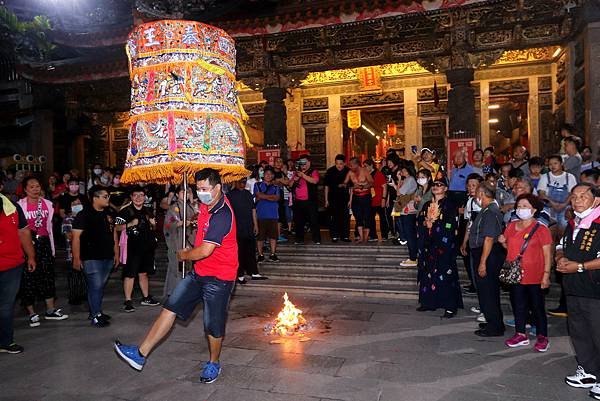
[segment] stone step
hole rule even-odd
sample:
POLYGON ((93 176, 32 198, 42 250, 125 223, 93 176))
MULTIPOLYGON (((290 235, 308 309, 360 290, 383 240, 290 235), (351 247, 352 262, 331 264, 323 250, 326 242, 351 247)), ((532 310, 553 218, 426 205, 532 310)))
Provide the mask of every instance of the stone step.
POLYGON ((281 255, 281 261, 277 263, 267 262, 259 264, 261 270, 269 270, 278 271, 282 270, 291 271, 334 271, 343 272, 347 271, 351 272, 355 271, 370 272, 378 272, 382 274, 387 274, 391 272, 398 272, 401 270, 412 271, 416 271, 416 267, 399 267, 399 261, 394 261, 394 263, 384 262, 376 262, 370 261, 367 265, 359 260, 349 259, 341 263, 338 261, 321 260, 308 262, 285 258, 281 255))
POLYGON ((273 269, 266 271, 261 269, 261 273, 271 278, 282 279, 296 281, 317 281, 361 284, 397 284, 402 285, 405 283, 416 283, 416 273, 398 274, 381 273, 377 272, 369 274, 366 272, 345 272, 341 274, 334 272, 324 272, 318 271, 310 273, 305 271, 297 272, 293 272, 273 269))
POLYGON ((323 244, 319 245, 309 244, 302 245, 284 244, 278 244, 278 253, 296 253, 301 252, 305 254, 341 253, 346 254, 378 254, 395 255, 399 253, 408 253, 406 246, 400 246, 392 245, 390 241, 389 245, 374 244, 360 245, 350 243, 332 244, 323 244))

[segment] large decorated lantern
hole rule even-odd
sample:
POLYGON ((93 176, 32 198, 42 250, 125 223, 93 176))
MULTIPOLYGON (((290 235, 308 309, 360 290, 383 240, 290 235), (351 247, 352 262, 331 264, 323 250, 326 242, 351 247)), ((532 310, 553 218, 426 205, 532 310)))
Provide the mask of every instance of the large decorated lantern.
POLYGON ((243 110, 237 96, 235 73, 235 47, 233 39, 223 30, 199 22, 176 20, 163 20, 139 25, 130 33, 126 48, 129 59, 131 86, 131 100, 129 145, 122 179, 123 183, 140 182, 181 182, 184 175, 190 180, 195 172, 207 166, 219 170, 224 181, 230 182, 248 175, 244 165, 245 160, 243 110))

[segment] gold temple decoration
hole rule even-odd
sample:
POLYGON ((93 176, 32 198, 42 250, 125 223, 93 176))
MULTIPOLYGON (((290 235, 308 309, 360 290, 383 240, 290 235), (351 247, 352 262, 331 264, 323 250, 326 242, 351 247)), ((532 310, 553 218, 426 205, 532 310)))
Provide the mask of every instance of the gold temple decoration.
POLYGON ((361 125, 361 111, 356 109, 352 109, 354 110, 348 110, 347 115, 347 123, 349 128, 352 129, 358 129, 361 125))
MULTIPOLYGON (((351 69, 345 69, 331 70, 320 72, 312 72, 302 81, 302 85, 311 85, 344 81, 349 81, 358 80, 359 78, 358 68, 353 68, 351 69)), ((404 63, 385 64, 378 66, 382 77, 392 77, 404 75, 429 73, 428 71, 420 66, 418 62, 408 62, 404 63)))
POLYGON ((500 58, 492 65, 501 65, 518 63, 539 62, 545 61, 549 62, 553 60, 554 54, 558 47, 556 46, 547 46, 549 47, 528 48, 530 49, 505 51, 500 58))
POLYGON ((357 69, 359 84, 359 90, 363 92, 381 92, 381 70, 379 66, 371 66, 369 67, 362 67, 357 69))

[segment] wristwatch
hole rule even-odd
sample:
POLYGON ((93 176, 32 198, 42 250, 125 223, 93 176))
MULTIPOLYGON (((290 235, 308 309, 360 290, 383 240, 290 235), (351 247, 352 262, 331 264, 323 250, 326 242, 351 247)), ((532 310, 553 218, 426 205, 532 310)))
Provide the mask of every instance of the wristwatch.
POLYGON ((577 266, 577 272, 579 273, 583 273, 585 269, 584 270, 584 266, 583 263, 578 263, 577 266))

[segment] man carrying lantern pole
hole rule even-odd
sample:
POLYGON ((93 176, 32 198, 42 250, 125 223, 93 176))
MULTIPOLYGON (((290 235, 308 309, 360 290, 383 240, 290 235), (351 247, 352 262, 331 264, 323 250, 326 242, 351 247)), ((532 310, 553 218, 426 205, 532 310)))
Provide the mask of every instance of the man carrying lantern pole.
POLYGON ((195 261, 193 270, 177 286, 166 302, 160 314, 139 346, 124 345, 117 340, 114 345, 117 353, 133 368, 141 371, 146 362, 147 357, 155 346, 168 334, 177 318, 187 320, 200 302, 204 302, 204 328, 207 338, 210 357, 204 366, 200 380, 204 383, 212 383, 217 379, 221 370, 219 360, 227 317, 228 304, 237 274, 238 263, 237 254, 236 226, 233 211, 222 191, 222 184, 218 172, 213 169, 204 169, 195 174, 199 200, 202 204, 199 211, 198 226, 204 228, 198 230, 194 249, 183 249, 178 252, 178 259, 182 261, 195 261))
POLYGON ((186 321, 200 302, 204 302, 204 327, 207 338, 210 356, 203 369, 200 380, 206 384, 216 380, 221 370, 219 360, 229 301, 237 273, 238 265, 235 218, 230 205, 222 191, 222 183, 236 181, 250 174, 244 167, 244 113, 237 95, 235 76, 235 43, 223 30, 194 21, 162 20, 136 26, 129 36, 126 48, 130 64, 130 77, 132 84, 129 141, 126 163, 121 182, 126 183, 149 182, 162 183, 183 181, 184 189, 194 176, 201 205, 198 221, 198 231, 194 248, 180 250, 177 257, 181 261, 195 261, 194 268, 178 285, 164 304, 160 314, 139 346, 126 345, 115 340, 114 348, 118 355, 135 369, 141 371, 151 351, 169 332, 177 317, 186 321))

